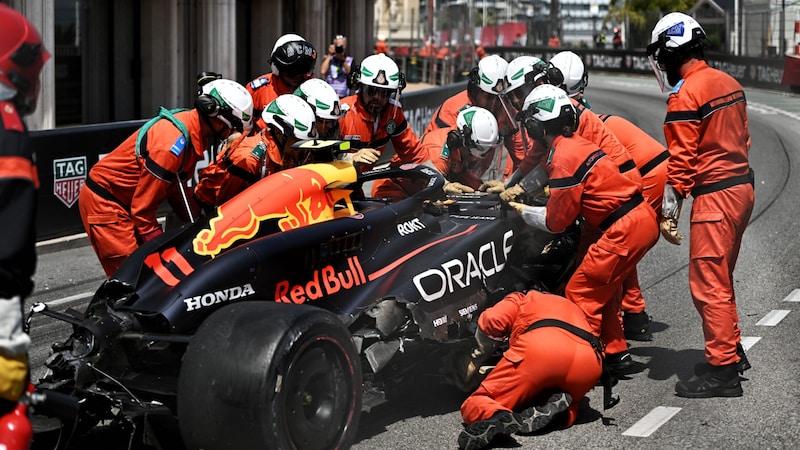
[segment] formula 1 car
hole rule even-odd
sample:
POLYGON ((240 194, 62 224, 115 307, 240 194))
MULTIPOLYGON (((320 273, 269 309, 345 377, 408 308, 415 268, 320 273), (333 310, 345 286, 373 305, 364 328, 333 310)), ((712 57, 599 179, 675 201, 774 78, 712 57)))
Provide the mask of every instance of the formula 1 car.
POLYGON ((478 315, 509 292, 529 288, 557 291, 566 281, 574 261, 577 230, 555 235, 533 231, 494 195, 444 196, 442 175, 429 167, 410 164, 358 173, 348 161, 332 161, 288 169, 263 179, 209 215, 144 244, 98 289, 85 311, 56 312, 39 303, 32 310, 71 323, 74 331, 66 341, 53 345, 46 375, 36 384, 37 392, 78 398, 78 414, 58 417, 63 442, 77 442, 100 424, 116 424, 131 432, 131 440, 161 448, 248 449, 345 449, 354 442, 361 413, 402 393, 405 383, 458 351, 473 337, 478 315), (423 189, 398 202, 364 196, 365 184, 383 179, 415 181, 423 189), (168 444, 162 425, 171 421, 180 431, 180 444, 168 444))

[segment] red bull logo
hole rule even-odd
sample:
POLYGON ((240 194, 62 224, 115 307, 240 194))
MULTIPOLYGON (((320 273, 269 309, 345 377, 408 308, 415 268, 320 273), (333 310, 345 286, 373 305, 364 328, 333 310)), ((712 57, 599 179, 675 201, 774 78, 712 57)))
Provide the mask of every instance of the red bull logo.
POLYGON ((347 290, 365 284, 367 280, 358 257, 354 256, 347 259, 348 268, 338 272, 331 264, 320 269, 314 271, 310 280, 304 284, 290 285, 289 280, 283 280, 276 285, 275 296, 275 302, 292 303, 299 304, 319 299, 325 296, 336 294, 342 290, 347 290))
POLYGON ((200 230, 192 242, 195 254, 214 257, 239 241, 250 239, 258 233, 262 222, 276 219, 279 231, 285 231, 355 213, 349 195, 351 191, 346 189, 339 189, 340 186, 356 181, 357 174, 351 163, 343 161, 337 161, 332 163, 312 164, 282 171, 262 179, 231 200, 217 208, 218 215, 211 219, 208 228, 200 230), (346 208, 338 212, 334 210, 334 205, 343 200, 346 208))

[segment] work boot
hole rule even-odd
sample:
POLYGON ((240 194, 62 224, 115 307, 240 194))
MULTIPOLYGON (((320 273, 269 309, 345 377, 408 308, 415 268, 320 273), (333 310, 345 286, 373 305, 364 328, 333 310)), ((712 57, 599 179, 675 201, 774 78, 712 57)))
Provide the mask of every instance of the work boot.
POLYGON ((739 359, 736 364, 736 369, 739 374, 743 374, 744 372, 752 367, 747 358, 742 345, 739 341, 736 346, 737 350, 737 355, 739 359))
POLYGON ((605 364, 609 372, 613 376, 624 375, 628 373, 636 364, 629 351, 625 351, 606 355, 604 364, 605 364))
POLYGON ((519 414, 522 424, 519 432, 523 434, 533 433, 545 427, 549 424, 561 413, 568 409, 572 401, 571 396, 567 393, 560 392, 552 395, 544 405, 531 407, 524 410, 519 414))
POLYGON ((625 339, 639 341, 651 341, 653 337, 652 333, 649 329, 649 324, 652 319, 645 311, 637 313, 623 313, 623 326, 625 339))
POLYGON ((518 414, 507 411, 499 411, 488 419, 476 422, 466 427, 460 434, 458 438, 458 444, 460 449, 467 450, 475 450, 480 449, 486 446, 499 434, 510 435, 521 429, 521 420, 518 414))
POLYGON ((743 393, 737 368, 737 363, 720 366, 711 366, 702 375, 694 376, 687 381, 677 381, 675 388, 676 393, 679 397, 694 398, 731 397, 743 396, 743 393))

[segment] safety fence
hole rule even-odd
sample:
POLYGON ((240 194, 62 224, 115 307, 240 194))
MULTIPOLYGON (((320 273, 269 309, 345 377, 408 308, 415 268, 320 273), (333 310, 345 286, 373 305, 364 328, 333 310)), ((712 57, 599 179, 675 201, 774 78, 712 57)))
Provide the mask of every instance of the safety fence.
MULTIPOLYGON (((800 92, 800 77, 796 72, 796 67, 800 62, 800 57, 788 55, 783 58, 738 57, 726 54, 710 53, 705 56, 709 64, 731 74, 745 86, 784 91, 800 92)), ((562 50, 570 50, 582 57, 590 73, 594 71, 635 74, 652 74, 652 69, 645 51, 584 49, 537 47, 486 47, 487 54, 498 54, 509 60, 521 55, 531 55, 547 60, 562 50)), ((422 82, 437 85, 447 85, 457 81, 465 80, 468 71, 458 59, 441 59, 394 55, 395 59, 410 82, 422 82)))
POLYGON ((400 69, 406 76, 408 82, 413 83, 423 83, 444 86, 460 81, 465 80, 471 66, 465 66, 462 59, 441 58, 412 56, 395 56, 394 58, 400 69))

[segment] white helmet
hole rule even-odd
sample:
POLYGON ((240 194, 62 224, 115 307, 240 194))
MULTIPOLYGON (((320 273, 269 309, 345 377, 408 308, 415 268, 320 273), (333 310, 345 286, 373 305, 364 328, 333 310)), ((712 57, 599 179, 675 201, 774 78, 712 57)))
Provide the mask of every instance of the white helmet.
POLYGON ((571 101, 564 90, 558 87, 548 84, 544 84, 534 88, 525 100, 523 106, 523 110, 532 113, 532 117, 541 122, 545 122, 559 118, 563 111, 567 106, 575 113, 574 108, 571 101))
POLYGON ((569 127, 570 132, 574 132, 576 125, 576 112, 571 100, 563 89, 550 84, 543 84, 534 88, 525 100, 519 118, 532 138, 538 141, 545 136, 563 134, 564 129, 569 127))
POLYGON ((225 123, 227 127, 241 132, 252 128, 253 99, 250 93, 241 85, 234 81, 226 79, 215 79, 202 86, 200 94, 195 101, 195 107, 203 114, 209 117, 215 117, 225 123))
POLYGON ((357 81, 362 84, 392 90, 401 89, 405 87, 405 83, 403 75, 401 74, 397 65, 391 58, 382 53, 367 56, 361 64, 356 75, 357 81))
POLYGON ((534 56, 524 55, 516 58, 509 62, 505 74, 508 84, 505 93, 513 91, 528 82, 534 82, 546 74, 547 64, 539 58, 534 56))
POLYGON ((485 57, 479 61, 477 69, 477 86, 484 92, 495 95, 499 95, 504 92, 507 85, 506 72, 508 66, 508 62, 498 55, 493 54, 485 57))
POLYGON ((323 80, 318 78, 313 78, 303 82, 293 93, 305 100, 312 106, 317 117, 324 119, 337 119, 341 117, 344 111, 341 108, 339 97, 332 86, 323 80))
POLYGON ((585 88, 588 84, 588 74, 582 60, 578 55, 571 51, 562 51, 553 56, 550 60, 550 63, 560 70, 563 76, 563 85, 567 94, 571 97, 582 94, 585 88))
POLYGON ((699 23, 692 17, 683 13, 677 12, 673 12, 666 15, 659 20, 655 26, 651 34, 651 42, 648 46, 648 53, 652 45, 657 44, 654 50, 661 48, 676 49, 694 44, 700 40, 705 39, 706 35, 699 23))
POLYGON ((302 140, 315 139, 318 137, 316 126, 316 118, 312 107, 304 100, 298 96, 291 94, 283 94, 278 97, 267 106, 262 113, 262 118, 267 124, 276 127, 284 137, 291 135, 302 140))
POLYGON ((495 117, 487 110, 483 108, 475 106, 470 106, 460 111, 457 117, 456 125, 462 136, 463 142, 463 146, 467 148, 474 157, 483 158, 502 144, 503 140, 499 133, 499 128, 495 117))
POLYGON ((647 47, 647 54, 660 86, 664 93, 679 81, 680 77, 678 73, 679 68, 687 57, 698 52, 702 54, 703 42, 706 37, 704 30, 694 18, 683 13, 673 12, 664 16, 658 21, 651 34, 651 42, 647 47))

